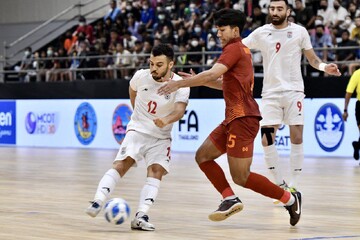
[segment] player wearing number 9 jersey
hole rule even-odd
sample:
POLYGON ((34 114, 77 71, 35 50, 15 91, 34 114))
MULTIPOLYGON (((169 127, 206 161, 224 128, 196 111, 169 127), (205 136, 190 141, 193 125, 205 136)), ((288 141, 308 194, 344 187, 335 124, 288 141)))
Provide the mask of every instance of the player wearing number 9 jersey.
POLYGON ((275 183, 284 188, 290 187, 291 191, 297 186, 297 178, 302 171, 303 159, 303 136, 304 114, 303 102, 304 98, 304 86, 301 71, 301 58, 303 52, 312 67, 332 75, 341 75, 336 65, 323 63, 316 55, 311 44, 310 38, 307 30, 303 27, 294 23, 288 22, 287 18, 290 14, 290 9, 287 0, 271 0, 269 7, 269 15, 271 19, 271 23, 258 28, 247 37, 242 40, 243 44, 252 49, 260 50, 263 58, 264 77, 263 82, 261 109, 261 114, 263 118, 261 122, 261 136, 265 159, 269 169, 273 176, 275 183), (289 125, 291 145, 290 156, 291 179, 286 182, 278 164, 279 160, 277 150, 275 146, 275 140, 276 132, 281 124, 289 125))
POLYGON ((169 172, 171 141, 171 131, 173 123, 182 118, 185 112, 190 92, 189 88, 180 89, 173 93, 162 96, 157 94, 158 88, 165 84, 164 79, 180 80, 182 78, 172 72, 172 68, 174 65, 174 52, 172 48, 165 44, 160 44, 152 49, 150 57, 150 69, 137 71, 130 81, 129 94, 134 111, 127 126, 127 132, 116 157, 113 163, 113 167, 105 173, 99 183, 94 199, 86 210, 87 214, 94 217, 98 214, 106 201, 114 190, 116 185, 130 168, 132 166, 136 166, 137 162, 143 159, 147 167, 147 175, 146 182, 140 194, 140 198, 139 205, 134 218, 131 224, 131 229, 150 231, 156 230, 154 225, 150 223, 147 213, 156 199, 160 185, 163 176, 169 172))

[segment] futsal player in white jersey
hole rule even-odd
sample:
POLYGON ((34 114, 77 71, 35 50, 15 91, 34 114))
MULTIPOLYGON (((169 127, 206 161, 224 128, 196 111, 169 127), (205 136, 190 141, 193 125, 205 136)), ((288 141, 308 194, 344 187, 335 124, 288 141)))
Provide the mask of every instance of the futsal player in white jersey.
POLYGON ((269 7, 269 15, 272 22, 256 29, 247 37, 241 41, 249 48, 260 50, 263 60, 264 77, 263 82, 261 108, 261 114, 263 118, 261 122, 261 135, 264 152, 265 160, 270 171, 274 178, 276 184, 284 188, 294 188, 298 185, 297 178, 302 171, 303 159, 303 138, 304 110, 303 101, 305 96, 303 80, 301 72, 301 58, 303 53, 312 67, 331 75, 340 76, 341 74, 338 69, 337 65, 332 63, 328 64, 321 61, 314 51, 307 30, 303 27, 294 23, 288 22, 287 18, 290 14, 291 10, 289 8, 287 0, 271 0, 269 7), (274 144, 275 140, 276 132, 281 124, 289 125, 291 145, 290 157, 291 179, 288 181, 285 180, 279 166, 279 159, 277 150, 274 144))
POLYGON ((179 80, 183 79, 172 71, 174 64, 174 51, 169 45, 161 44, 152 49, 150 60, 150 69, 143 69, 136 72, 130 81, 129 93, 132 106, 134 110, 127 127, 126 135, 116 156, 111 169, 106 172, 100 181, 94 198, 90 206, 86 209, 86 213, 93 217, 97 216, 106 201, 110 196, 114 190, 117 183, 120 183, 125 174, 132 166, 136 166, 137 162, 143 159, 147 167, 147 176, 145 184, 141 191, 139 205, 135 217, 131 223, 131 228, 141 230, 151 231, 155 230, 154 225, 150 223, 147 213, 150 208, 156 199, 160 185, 163 176, 169 172, 170 163, 171 135, 171 130, 174 123, 183 117, 188 101, 190 90, 189 88, 182 88, 173 93, 163 96, 157 95, 158 88, 164 84, 163 79, 179 80))

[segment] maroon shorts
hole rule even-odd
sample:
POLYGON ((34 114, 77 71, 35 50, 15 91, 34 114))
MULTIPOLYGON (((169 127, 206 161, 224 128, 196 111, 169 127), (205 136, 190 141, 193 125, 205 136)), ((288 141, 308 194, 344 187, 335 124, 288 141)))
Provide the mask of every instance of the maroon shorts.
POLYGON ((228 125, 221 124, 210 133, 210 139, 217 149, 223 153, 227 153, 228 156, 239 158, 248 158, 253 156, 254 141, 259 129, 259 117, 242 117, 233 120, 228 125))

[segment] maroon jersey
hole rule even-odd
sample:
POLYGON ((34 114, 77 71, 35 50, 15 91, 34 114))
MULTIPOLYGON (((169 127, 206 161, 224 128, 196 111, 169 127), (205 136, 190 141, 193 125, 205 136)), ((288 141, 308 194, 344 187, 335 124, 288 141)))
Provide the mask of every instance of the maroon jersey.
POLYGON ((228 70, 223 76, 223 94, 226 106, 224 124, 227 124, 233 120, 240 117, 251 116, 261 117, 258 105, 253 96, 254 76, 250 49, 243 45, 240 38, 236 38, 229 41, 227 45, 223 48, 223 51, 217 62, 226 66, 228 70))

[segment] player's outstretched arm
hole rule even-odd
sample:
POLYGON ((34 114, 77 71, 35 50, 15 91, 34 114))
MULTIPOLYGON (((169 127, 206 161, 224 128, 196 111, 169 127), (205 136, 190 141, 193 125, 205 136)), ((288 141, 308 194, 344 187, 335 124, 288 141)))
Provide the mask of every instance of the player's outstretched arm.
POLYGON ((328 63, 328 64, 321 61, 321 60, 315 53, 313 49, 309 49, 304 51, 304 54, 311 66, 318 70, 326 72, 328 74, 336 76, 341 76, 341 74, 339 70, 337 65, 333 63, 328 63))
POLYGON ((218 78, 224 74, 228 69, 225 65, 218 63, 216 63, 211 69, 207 70, 195 75, 182 80, 175 81, 167 79, 163 79, 168 82, 162 86, 158 89, 158 94, 161 95, 170 94, 170 93, 175 91, 180 88, 189 87, 202 86, 206 86, 209 82, 213 82, 218 80, 218 78))

